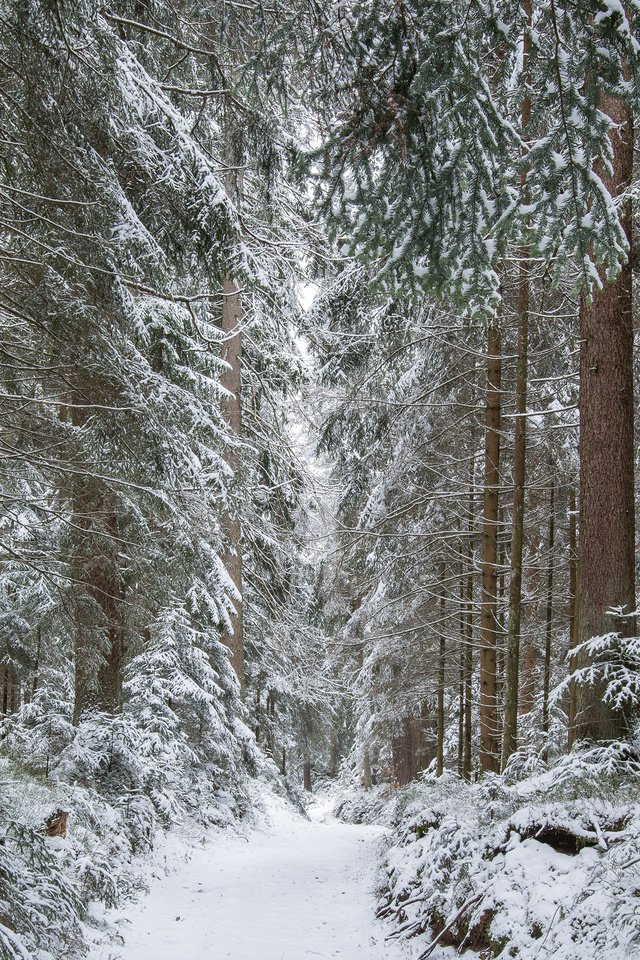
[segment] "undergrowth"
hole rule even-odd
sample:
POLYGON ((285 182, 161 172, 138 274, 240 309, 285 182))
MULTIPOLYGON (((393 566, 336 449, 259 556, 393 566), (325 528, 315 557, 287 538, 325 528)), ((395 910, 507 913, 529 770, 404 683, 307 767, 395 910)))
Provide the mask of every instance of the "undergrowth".
POLYGON ((417 938, 423 960, 444 946, 490 958, 537 960, 550 956, 557 960, 625 960, 640 955, 640 771, 632 745, 617 744, 576 751, 548 766, 523 752, 516 755, 503 776, 489 776, 470 786, 451 773, 437 779, 430 774, 403 793, 403 802, 396 801, 392 845, 388 850, 384 886, 378 913, 392 924, 392 937, 417 938))

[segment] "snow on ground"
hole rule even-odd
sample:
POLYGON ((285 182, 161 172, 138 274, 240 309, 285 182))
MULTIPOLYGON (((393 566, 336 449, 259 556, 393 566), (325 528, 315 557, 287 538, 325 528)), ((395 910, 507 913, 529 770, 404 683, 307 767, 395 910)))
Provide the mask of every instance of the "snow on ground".
POLYGON ((310 820, 306 820, 281 799, 271 796, 265 799, 266 817, 246 836, 220 831, 211 832, 199 847, 178 846, 173 837, 173 869, 152 878, 149 894, 124 912, 109 914, 106 919, 120 929, 124 944, 95 943, 88 960, 177 960, 292 960, 340 958, 344 960, 398 960, 406 956, 401 945, 385 942, 385 929, 375 920, 373 891, 375 870, 382 827, 344 824, 329 816, 330 805, 319 803, 310 810, 310 820))

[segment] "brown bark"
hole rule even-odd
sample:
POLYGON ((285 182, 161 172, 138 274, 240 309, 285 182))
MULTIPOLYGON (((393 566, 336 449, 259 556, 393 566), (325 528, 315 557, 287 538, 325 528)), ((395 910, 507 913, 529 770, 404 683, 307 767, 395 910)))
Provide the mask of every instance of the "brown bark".
POLYGON ((441 629, 439 640, 438 665, 437 715, 437 741, 436 764, 436 776, 441 777, 444 771, 444 747, 445 725, 444 692, 446 660, 446 646, 444 632, 445 597, 443 592, 441 597, 440 608, 441 629))
POLYGON ((309 758, 305 756, 303 767, 303 782, 304 790, 308 792, 312 792, 312 778, 311 763, 309 758))
MULTIPOLYGON (((240 330, 242 319, 241 295, 236 282, 228 278, 223 285, 223 296, 221 329, 226 338, 222 351, 222 357, 228 365, 220 377, 221 386, 230 394, 223 403, 223 409, 233 440, 238 442, 242 435, 242 379, 241 374, 242 352, 242 334, 240 330)), ((242 529, 237 489, 241 468, 240 452, 236 446, 230 446, 226 457, 234 473, 235 501, 225 513, 223 523, 227 546, 223 559, 225 567, 240 597, 242 597, 243 581, 242 529)), ((235 599, 236 614, 233 625, 233 633, 222 637, 231 654, 231 663, 241 687, 244 688, 244 632, 242 599, 235 599)))
MULTIPOLYGON (((472 762, 472 701, 473 689, 472 685, 473 677, 473 604, 474 582, 474 547, 473 534, 475 487, 475 452, 470 463, 469 486, 469 508, 467 522, 467 545, 466 564, 467 568, 464 623, 466 632, 465 648, 464 707, 464 747, 462 775, 467 782, 471 782, 472 762)), ((475 451, 475 429, 472 429, 471 439, 472 449, 475 451)))
POLYGON ((365 749, 363 760, 362 785, 365 791, 371 790, 372 785, 372 775, 370 754, 368 749, 365 749))
MULTIPOLYGON (((570 653, 578 643, 578 605, 579 571, 577 539, 576 506, 575 491, 571 488, 569 504, 569 608, 568 612, 569 634, 569 649, 570 653)), ((568 712, 568 751, 572 749, 575 732, 576 704, 576 682, 571 681, 569 689, 568 712)), ((575 668, 574 657, 570 655, 569 663, 569 669, 570 675, 575 668)))
POLYGON ((469 584, 468 591, 469 603, 467 613, 467 639, 465 655, 466 664, 465 673, 465 704, 464 727, 464 744, 463 777, 467 782, 471 782, 472 766, 472 705, 473 655, 473 571, 469 575, 469 584))
POLYGON ((74 481, 73 515, 76 528, 81 532, 74 559, 74 577, 77 583, 75 609, 75 690, 73 720, 77 724, 84 712, 94 709, 115 713, 122 707, 124 632, 122 618, 123 592, 114 551, 114 540, 118 535, 118 519, 107 503, 108 497, 99 483, 88 476, 83 476, 74 481))
POLYGON ((411 781, 410 738, 407 734, 406 723, 405 723, 402 734, 392 739, 392 759, 394 775, 394 780, 398 786, 404 786, 411 781))
POLYGON ((519 716, 527 715, 535 707, 535 703, 537 680, 539 657, 539 650, 535 640, 530 637, 524 646, 522 657, 522 662, 520 692, 519 697, 519 716))
POLYGON ((21 706, 22 694, 21 684, 19 680, 15 679, 11 691, 11 702, 10 711, 13 715, 18 712, 21 706))
POLYGON ((426 768, 434 757, 433 736, 432 718, 424 708, 421 718, 407 717, 403 720, 402 733, 392 741, 392 758, 395 781, 400 786, 405 786, 416 778, 419 771, 426 768))
MULTIPOLYGON (((505 670, 505 702, 502 756, 502 765, 506 764, 518 745, 518 709, 523 557, 526 462, 526 418, 528 375, 529 281, 529 252, 524 246, 520 251, 518 307, 518 335, 516 385, 516 416, 514 434, 514 448, 512 526, 509 595, 509 614, 505 670)), ((526 19, 526 26, 523 39, 523 80, 526 86, 529 80, 529 62, 531 50, 530 30, 532 19, 532 0, 524 0, 523 9, 526 19)), ((531 99, 527 92, 523 99, 521 114, 521 127, 523 136, 527 136, 531 113, 531 99)), ((521 185, 525 200, 529 197, 526 185, 527 171, 524 167, 521 176, 521 185)))
MULTIPOLYGON (((92 472, 92 464, 78 463, 79 472, 73 473, 65 492, 68 496, 75 534, 72 564, 74 586, 74 698, 73 721, 76 725, 84 713, 95 709, 112 713, 119 711, 122 707, 124 640, 123 605, 124 597, 117 556, 120 527, 113 494, 92 472)), ((69 396, 70 405, 61 409, 61 417, 69 419, 79 433, 87 423, 86 398, 96 394, 96 384, 89 382, 69 396)))
POLYGON ((479 761, 480 771, 500 772, 500 734, 497 704, 496 674, 497 624, 497 571, 500 446, 501 396, 501 339, 499 330, 495 324, 488 329, 488 340, 485 444, 485 462, 482 557, 482 587, 480 621, 480 750, 479 761))
POLYGON ((3 672, 3 684, 2 707, 2 712, 5 717, 9 714, 11 678, 11 672, 10 667, 6 665, 3 672))
POLYGON ((262 698, 261 675, 259 675, 256 680, 255 697, 255 704, 254 708, 255 714, 255 721, 254 732, 257 744, 260 744, 262 726, 261 728, 262 712, 262 698))
MULTIPOLYGON (((636 627, 633 618, 608 614, 614 608, 630 614, 635 610, 635 529, 632 275, 630 259, 612 283, 604 281, 602 289, 595 292, 590 303, 583 300, 580 311, 580 556, 579 633, 581 642, 614 631, 624 636, 633 635, 636 627)), ((603 701, 604 685, 589 687, 578 685, 576 692, 575 736, 580 739, 605 740, 620 738, 626 734, 626 718, 603 701)), ((611 134, 614 156, 612 177, 606 181, 611 194, 616 197, 630 184, 633 170, 633 118, 627 105, 610 95, 600 93, 600 107, 619 126, 611 134)), ((632 233, 631 209, 628 203, 622 213, 623 224, 631 247, 632 233)), ((586 666, 589 660, 582 654, 577 666, 586 666)))
POLYGON ((419 720, 413 720, 413 727, 415 739, 415 761, 412 775, 413 779, 422 771, 427 769, 436 757, 437 751, 437 720, 434 724, 435 719, 427 699, 422 702, 419 720))
MULTIPOLYGON (((226 546, 223 561, 240 599, 234 599, 236 614, 233 625, 233 633, 223 635, 222 640, 230 651, 232 666, 243 691, 245 682, 244 647, 242 524, 240 510, 242 461, 238 445, 243 432, 242 387, 242 362, 243 340, 242 328, 243 310, 241 290, 236 278, 230 275, 223 281, 221 319, 221 328, 224 338, 220 357, 228 364, 220 376, 220 384, 229 393, 222 406, 232 441, 227 450, 227 460, 234 473, 230 505, 223 518, 226 546)), ((235 205, 239 205, 243 197, 243 154, 241 141, 229 115, 225 121, 225 159, 229 166, 225 179, 226 194, 235 205)))
POLYGON ((546 736, 549 731, 549 702, 551 675, 551 651, 553 608, 554 562, 555 536, 555 484, 552 478, 550 498, 549 537, 548 542, 549 556, 547 578, 545 629, 545 648, 543 682, 542 731, 546 736))
POLYGON ((461 618, 460 622, 461 632, 461 640, 459 662, 458 689, 458 741, 457 770, 459 778, 463 776, 464 766, 464 723, 465 701, 465 614, 464 596, 465 594, 464 585, 464 578, 463 576, 460 587, 460 600, 461 618))
POLYGON ((333 777, 337 776, 338 768, 338 739, 335 726, 332 726, 330 745, 329 770, 329 776, 333 777))
MULTIPOLYGON (((497 581, 496 632, 497 636, 496 653, 496 702, 499 706, 503 701, 506 647, 505 640, 506 631, 504 622, 505 606, 505 568, 506 548, 504 536, 499 536, 497 570, 497 581)), ((505 528, 504 523, 504 512, 501 504, 498 515, 498 531, 503 532, 505 528)))
POLYGON ((42 626, 39 624, 36 631, 36 654, 32 684, 31 696, 35 697, 39 684, 40 663, 42 654, 42 626))
POLYGON ((526 472, 526 421, 528 362, 529 264, 521 253, 518 322, 518 349, 516 383, 516 413, 514 443, 513 496, 509 596, 509 615, 505 667, 505 709, 502 754, 503 767, 518 745, 518 710, 523 564, 525 490, 526 472))

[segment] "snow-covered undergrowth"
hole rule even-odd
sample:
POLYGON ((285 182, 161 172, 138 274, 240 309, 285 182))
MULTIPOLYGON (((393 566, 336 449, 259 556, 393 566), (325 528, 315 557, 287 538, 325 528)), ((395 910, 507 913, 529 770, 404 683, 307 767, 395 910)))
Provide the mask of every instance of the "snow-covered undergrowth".
POLYGON ((363 791, 361 787, 352 782, 343 782, 336 788, 333 800, 332 811, 335 816, 346 823, 357 824, 378 824, 387 825, 396 818, 396 806, 403 795, 386 784, 375 785, 369 791, 363 791))
POLYGON ((469 950, 486 957, 568 960, 627 960, 640 954, 640 769, 622 745, 565 756, 553 768, 515 777, 515 762, 504 777, 486 777, 480 784, 468 785, 452 775, 418 784, 405 791, 405 805, 399 807, 392 848, 388 851, 385 892, 378 912, 392 922, 395 937, 412 938, 421 947, 416 957, 441 956, 469 950))
POLYGON ((94 716, 72 729, 65 746, 52 751, 45 774, 34 772, 40 765, 37 738, 24 719, 4 722, 3 754, 0 763, 0 960, 48 960, 80 956, 85 952, 87 924, 106 907, 113 907, 142 892, 145 885, 143 858, 152 848, 159 829, 179 824, 225 827, 248 814, 252 804, 247 788, 247 769, 277 777, 266 760, 262 760, 248 731, 237 721, 238 745, 244 729, 245 757, 239 757, 239 750, 206 762, 176 738, 164 742, 165 753, 144 742, 144 733, 122 717, 94 716), (66 820, 65 828, 55 835, 61 811, 66 820), (25 752, 24 739, 31 736, 31 752, 25 752))

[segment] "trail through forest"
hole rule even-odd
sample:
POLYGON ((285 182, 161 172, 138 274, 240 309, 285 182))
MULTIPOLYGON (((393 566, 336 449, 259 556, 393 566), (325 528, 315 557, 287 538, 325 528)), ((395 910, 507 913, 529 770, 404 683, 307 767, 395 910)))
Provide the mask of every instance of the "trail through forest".
POLYGON ((120 927, 125 943, 121 946, 103 944, 92 951, 89 960, 239 960, 292 960, 340 958, 347 960, 400 960, 407 955, 398 944, 384 942, 385 929, 375 920, 373 894, 375 860, 382 829, 372 825, 345 825, 329 815, 327 806, 317 805, 311 812, 311 820, 305 819, 280 800, 268 800, 268 819, 244 837, 228 832, 215 832, 170 874, 153 878, 149 894, 120 916, 120 927))

